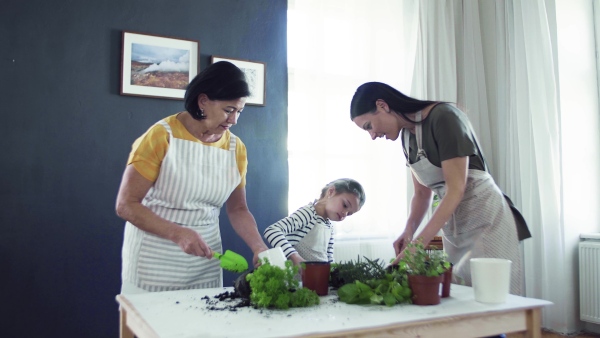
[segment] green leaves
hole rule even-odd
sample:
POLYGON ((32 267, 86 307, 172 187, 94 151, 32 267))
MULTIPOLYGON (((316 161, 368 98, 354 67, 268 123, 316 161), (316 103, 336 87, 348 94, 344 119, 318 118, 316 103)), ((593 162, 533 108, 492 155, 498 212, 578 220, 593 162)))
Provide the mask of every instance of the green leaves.
POLYGON ((355 281, 355 282, 351 284, 347 284, 338 289, 338 296, 340 300, 346 303, 351 304, 367 304, 371 303, 371 297, 375 295, 371 287, 359 281, 355 281))
POLYGON ((440 204, 441 200, 437 194, 434 194, 432 205, 433 208, 437 207, 440 204))
POLYGON ((421 237, 414 242, 409 243, 404 251, 404 256, 399 264, 407 270, 409 274, 416 275, 420 275, 434 277, 441 275, 448 269, 450 268, 450 263, 446 261, 447 255, 441 250, 425 250, 421 237))
POLYGON ((298 272, 298 267, 294 266, 291 261, 287 261, 285 270, 269 264, 263 264, 245 277, 249 281, 251 290, 250 299, 255 306, 263 308, 268 308, 287 309, 291 307, 304 307, 316 305, 320 302, 318 295, 314 291, 307 289, 299 288, 299 282, 294 277, 298 272))
POLYGON ((358 256, 356 261, 351 260, 347 262, 343 262, 335 264, 332 264, 332 269, 330 279, 330 285, 334 288, 339 288, 344 285, 353 283, 357 280, 362 281, 384 278, 385 272, 384 268, 378 259, 374 260, 370 260, 364 256, 364 261, 358 256))
POLYGON ((291 307, 308 307, 320 304, 320 299, 317 294, 313 291, 309 289, 305 288, 301 288, 296 290, 296 292, 292 294, 291 301, 291 307))
POLYGON ((383 270, 383 276, 377 279, 370 279, 363 282, 356 280, 352 283, 346 284, 342 286, 338 289, 338 296, 341 301, 350 304, 372 304, 392 306, 396 304, 409 303, 412 295, 408 282, 405 270, 398 269, 389 271, 383 270))
POLYGON ((338 296, 341 301, 351 304, 377 304, 390 306, 411 302, 412 292, 408 283, 408 274, 431 276, 440 276, 451 267, 443 250, 426 250, 421 238, 413 243, 409 243, 407 248, 404 252, 404 256, 397 266, 382 267, 377 260, 373 261, 366 258, 366 262, 357 261, 338 264, 333 267, 331 278, 331 285, 338 288, 338 296))

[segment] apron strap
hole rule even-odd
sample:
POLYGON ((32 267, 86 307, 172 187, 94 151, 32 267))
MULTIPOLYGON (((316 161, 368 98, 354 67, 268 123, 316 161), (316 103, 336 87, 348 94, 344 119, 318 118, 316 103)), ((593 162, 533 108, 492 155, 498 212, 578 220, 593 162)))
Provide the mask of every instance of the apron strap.
POLYGON ((156 124, 159 124, 163 126, 166 130, 168 133, 171 138, 172 136, 172 131, 170 126, 166 121, 162 120, 161 120, 156 124))
POLYGON ((232 133, 230 133, 230 139, 229 150, 231 151, 235 151, 236 149, 237 137, 232 133))
MULTIPOLYGON (((422 111, 418 111, 416 114, 415 120, 417 123, 415 126, 415 133, 417 146, 417 150, 416 163, 423 158, 427 158, 427 155, 425 151, 422 147, 422 124, 417 122, 419 122, 422 120, 422 111)), ((403 149, 405 153, 407 160, 407 164, 410 166, 410 133, 405 127, 402 131, 403 141, 404 139, 404 145, 403 149)))
POLYGON ((420 123, 422 119, 422 111, 418 111, 416 115, 416 116, 415 120, 417 123, 415 127, 415 133, 417 145, 417 161, 421 160, 423 158, 427 158, 427 154, 426 153, 422 147, 422 124, 420 123))

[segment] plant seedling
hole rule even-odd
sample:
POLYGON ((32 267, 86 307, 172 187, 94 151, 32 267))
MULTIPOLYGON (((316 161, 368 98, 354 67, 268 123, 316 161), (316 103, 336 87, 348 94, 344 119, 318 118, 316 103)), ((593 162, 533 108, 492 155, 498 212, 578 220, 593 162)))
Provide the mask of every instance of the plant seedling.
POLYGON ((337 264, 333 269, 331 275, 331 279, 335 286, 339 287, 338 294, 340 301, 350 304, 374 304, 392 306, 396 304, 409 303, 412 295, 407 279, 406 271, 400 267, 389 269, 383 267, 378 260, 370 260, 365 257, 366 263, 360 260, 337 264))
POLYGON ((413 242, 409 243, 404 251, 404 256, 399 264, 407 270, 408 274, 415 275, 419 275, 433 277, 442 275, 447 270, 451 267, 450 262, 446 261, 447 256, 442 250, 426 250, 422 242, 422 237, 413 242))

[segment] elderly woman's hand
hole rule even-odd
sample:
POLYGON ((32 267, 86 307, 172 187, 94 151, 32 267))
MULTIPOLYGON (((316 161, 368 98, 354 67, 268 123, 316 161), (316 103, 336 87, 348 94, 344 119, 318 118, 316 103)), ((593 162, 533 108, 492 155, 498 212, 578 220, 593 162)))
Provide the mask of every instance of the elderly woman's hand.
POLYGON ((253 266, 256 268, 258 268, 261 264, 260 260, 258 256, 261 252, 268 250, 268 247, 262 243, 255 251, 254 249, 253 258, 253 266))
POLYGON ((192 229, 180 226, 175 232, 173 241, 186 253, 192 255, 209 258, 209 259, 213 257, 213 253, 211 249, 203 239, 202 236, 192 229))

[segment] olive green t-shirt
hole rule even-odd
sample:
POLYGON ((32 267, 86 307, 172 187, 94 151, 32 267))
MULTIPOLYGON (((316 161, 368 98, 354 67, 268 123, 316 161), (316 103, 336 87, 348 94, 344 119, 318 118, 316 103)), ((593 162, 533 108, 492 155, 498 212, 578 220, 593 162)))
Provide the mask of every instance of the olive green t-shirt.
MULTIPOLYGON (((450 104, 444 103, 439 103, 430 112, 428 116, 422 124, 422 146, 426 153, 429 161, 434 165, 440 167, 442 161, 458 157, 469 156, 469 169, 485 170, 483 161, 479 154, 474 135, 467 117, 462 111, 450 104)), ((409 133, 409 163, 415 163, 417 154, 417 150, 416 136, 405 129, 402 133, 409 133)), ((402 137, 403 148, 406 149, 404 143, 404 137, 402 137)))

